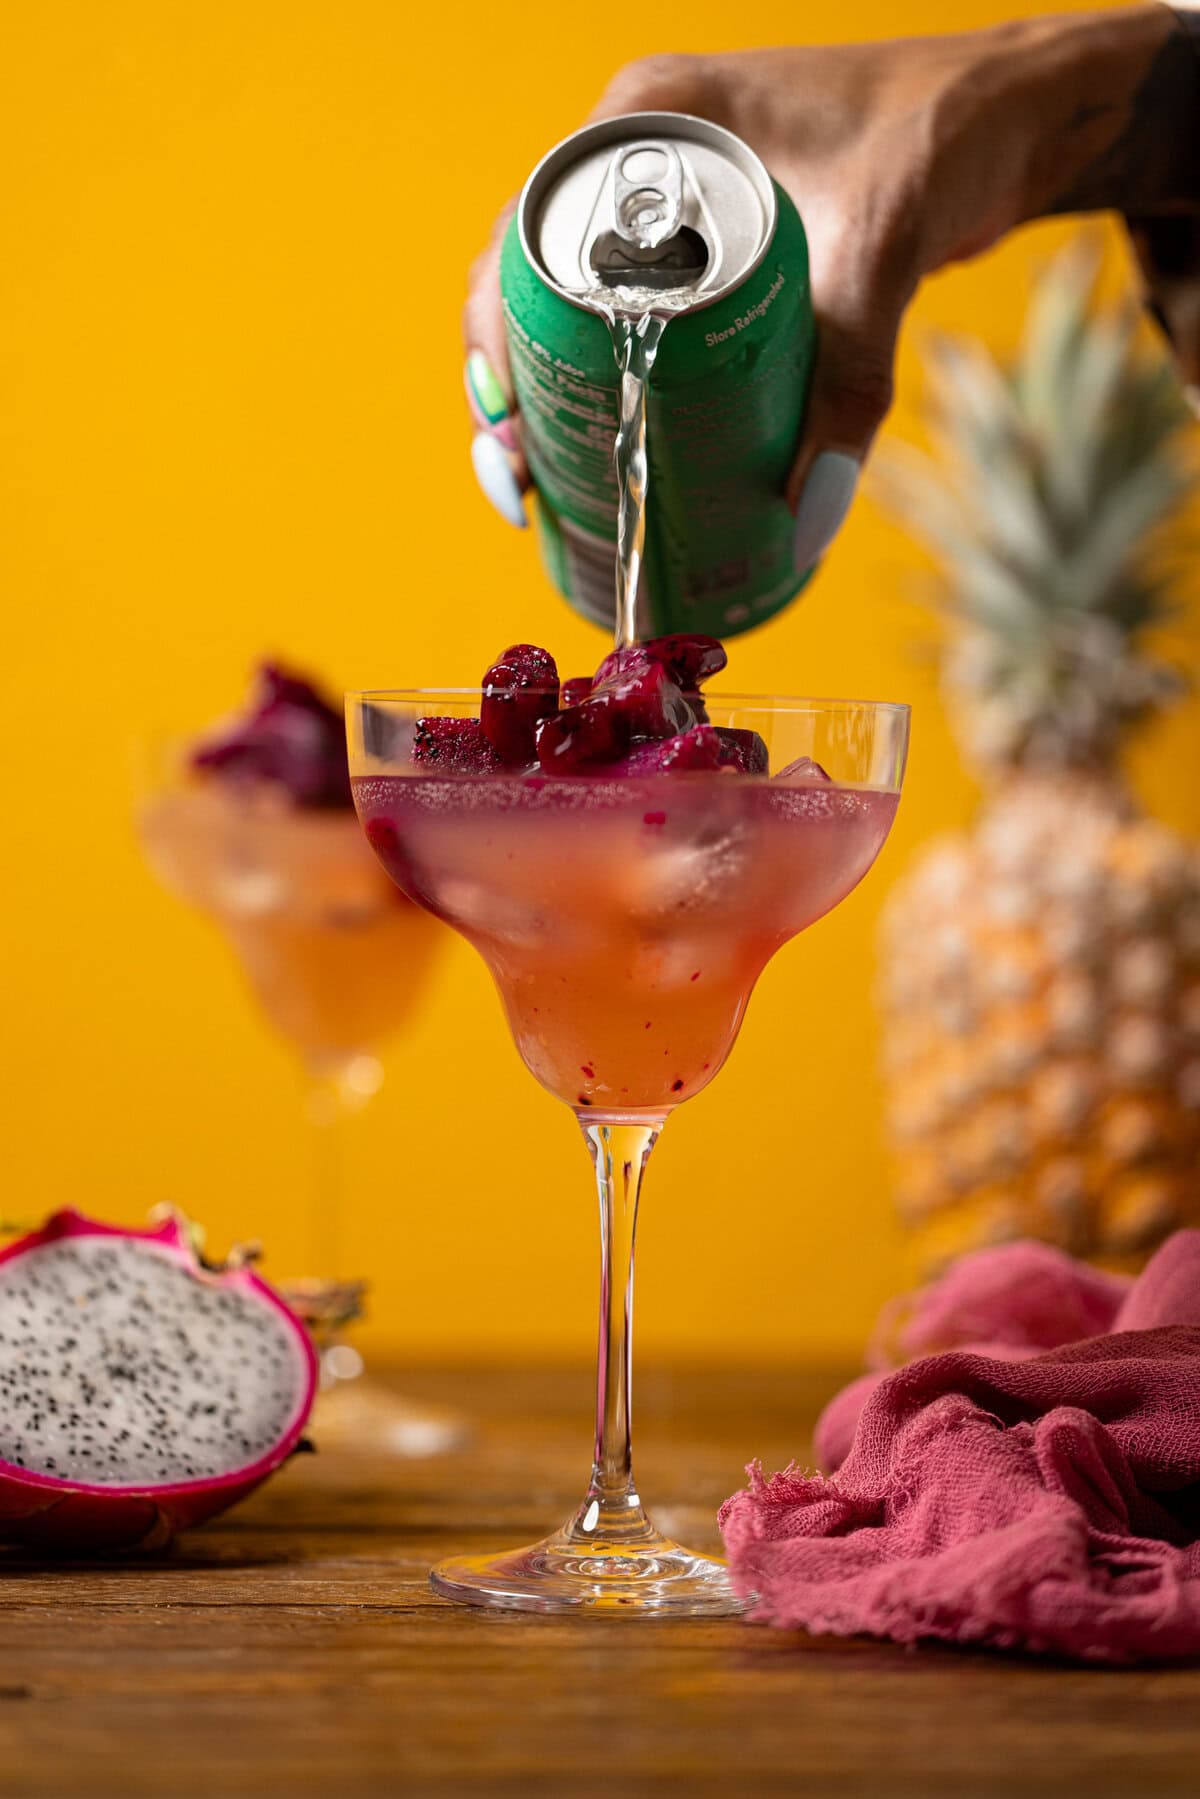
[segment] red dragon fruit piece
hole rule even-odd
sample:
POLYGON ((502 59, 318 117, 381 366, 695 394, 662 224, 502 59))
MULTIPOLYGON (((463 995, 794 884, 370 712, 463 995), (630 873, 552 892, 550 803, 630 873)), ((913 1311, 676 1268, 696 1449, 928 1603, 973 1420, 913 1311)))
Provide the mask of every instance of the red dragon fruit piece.
POLYGON ((619 672, 602 685, 602 690, 611 694, 612 702, 629 720, 631 739, 656 739, 675 734, 688 728, 693 723, 693 714, 679 687, 662 663, 647 661, 642 665, 619 672))
POLYGON ((716 733, 725 751, 725 765, 734 767, 745 774, 764 775, 769 772, 769 757, 766 744, 760 734, 751 730, 716 726, 716 733))
POLYGON ((727 661, 726 651, 718 639, 700 634, 674 634, 653 639, 629 649, 610 652, 597 669, 595 680, 598 685, 622 667, 622 659, 632 656, 647 657, 662 664, 679 687, 687 693, 697 692, 704 682, 723 669, 727 661))
POLYGON ((619 708, 610 694, 602 694, 544 721, 538 734, 537 753, 541 769, 547 773, 574 773, 589 766, 616 762, 628 748, 632 734, 629 715, 619 708))
POLYGON ((555 661, 545 650, 530 644, 515 644, 506 649, 483 677, 480 720, 484 736, 506 766, 524 769, 536 759, 536 730, 543 719, 557 712, 559 679, 555 661))
POLYGON ((635 746, 613 772, 625 777, 683 772, 708 772, 731 766, 726 748, 721 742, 719 733, 710 725, 698 725, 669 738, 647 742, 635 746))
POLYGON ((568 773, 599 764, 611 764, 619 760, 634 742, 673 736, 693 723, 693 713, 663 664, 636 648, 613 653, 606 661, 609 671, 604 680, 595 682, 587 699, 543 723, 538 736, 538 756, 543 771, 568 773))
POLYGON ((612 652, 601 666, 608 671, 602 679, 598 676, 593 685, 591 700, 610 695, 618 709, 628 717, 632 740, 672 736, 695 722, 691 709, 667 667, 641 645, 628 649, 612 652))
POLYGON ((708 716, 700 689, 702 683, 725 666, 727 658, 724 648, 717 639, 697 634, 674 634, 651 640, 630 649, 610 652, 597 670, 596 683, 607 682, 620 673, 635 659, 638 667, 648 659, 661 665, 680 692, 689 712, 691 722, 708 723, 708 716))
POLYGON ((643 646, 638 645, 631 648, 613 650, 607 653, 598 666, 589 684, 589 689, 594 686, 598 687, 620 673, 629 665, 629 658, 638 658, 639 664, 644 658, 643 646))
POLYGON ((297 1448, 316 1393, 317 1361, 308 1333, 282 1299, 246 1265, 215 1271, 201 1264, 181 1223, 173 1218, 147 1231, 105 1225, 67 1209, 0 1253, 0 1538, 71 1552, 159 1547, 180 1531, 228 1509, 279 1468, 297 1448))
POLYGON ((279 665, 267 663, 259 669, 247 711, 198 745, 192 756, 193 767, 230 782, 270 783, 283 788, 297 805, 307 808, 349 808, 352 802, 342 711, 324 698, 312 684, 279 665))
POLYGON ((650 640, 642 647, 662 663, 685 693, 696 692, 709 680, 724 669, 727 663, 727 654, 719 639, 699 634, 673 634, 650 640))
POLYGON ((426 716, 415 721, 411 759, 426 766, 434 772, 460 773, 504 772, 506 766, 485 736, 479 720, 444 716, 426 716))

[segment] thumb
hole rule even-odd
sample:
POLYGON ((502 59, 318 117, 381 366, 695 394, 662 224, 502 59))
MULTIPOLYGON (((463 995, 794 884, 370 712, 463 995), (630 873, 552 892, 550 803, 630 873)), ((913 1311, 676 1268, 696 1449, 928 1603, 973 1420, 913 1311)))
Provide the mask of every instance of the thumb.
POLYGON ((892 309, 864 330, 836 318, 818 316, 818 354, 799 452, 788 479, 786 498, 795 515, 794 556, 797 570, 808 570, 819 560, 842 525, 855 494, 861 467, 893 398, 893 357, 901 312, 892 309))

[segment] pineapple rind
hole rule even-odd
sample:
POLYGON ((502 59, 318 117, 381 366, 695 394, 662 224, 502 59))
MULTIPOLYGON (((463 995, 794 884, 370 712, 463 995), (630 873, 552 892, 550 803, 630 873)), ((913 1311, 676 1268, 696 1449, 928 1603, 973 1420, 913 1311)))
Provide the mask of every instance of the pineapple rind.
POLYGON ((889 895, 882 922, 885 957, 880 997, 886 1028, 886 1066, 900 1210, 918 1232, 923 1261, 935 1265, 970 1248, 1032 1234, 1075 1253, 1119 1264, 1136 1257, 1174 1227, 1200 1223, 1200 851, 1134 811, 1124 793, 1101 782, 1024 775, 1011 781, 984 810, 974 833, 939 840, 889 895))

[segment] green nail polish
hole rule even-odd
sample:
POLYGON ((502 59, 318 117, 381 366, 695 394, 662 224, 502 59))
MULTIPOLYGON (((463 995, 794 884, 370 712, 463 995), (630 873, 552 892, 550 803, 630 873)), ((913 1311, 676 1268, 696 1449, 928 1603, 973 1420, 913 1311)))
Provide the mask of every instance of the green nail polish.
POLYGON ((497 424, 508 415, 509 408, 503 389, 486 356, 481 351, 475 350, 468 355, 466 370, 468 384, 478 407, 489 424, 497 424))

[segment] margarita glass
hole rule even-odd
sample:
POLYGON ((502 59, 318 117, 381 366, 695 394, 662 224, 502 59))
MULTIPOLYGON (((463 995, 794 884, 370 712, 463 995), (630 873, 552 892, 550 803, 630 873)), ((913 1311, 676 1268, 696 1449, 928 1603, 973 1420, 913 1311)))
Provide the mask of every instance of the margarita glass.
POLYGON ((643 1508, 631 1470, 630 1392, 633 1251, 639 1193, 646 1162, 669 1114, 713 1079, 732 1048, 754 984, 776 949, 843 900, 873 864, 894 818, 906 755, 909 710, 902 705, 704 694, 712 726, 762 737, 778 775, 690 772, 650 775, 444 772, 411 758, 419 720, 471 719, 479 707, 478 694, 458 690, 359 693, 348 697, 348 730, 355 805, 375 853, 408 896, 457 929, 479 950, 493 974, 519 1051, 534 1077, 575 1111, 594 1162, 600 1205, 602 1266, 595 1447, 590 1485, 574 1517, 552 1537, 525 1549, 444 1561, 430 1576, 437 1591, 465 1602, 547 1611, 581 1608, 642 1614, 721 1614, 739 1609, 720 1561, 690 1552, 658 1533, 643 1508))
POLYGON ((402 1026, 420 996, 439 936, 437 925, 386 882, 366 849, 353 811, 303 810, 272 785, 233 787, 196 773, 190 766, 188 744, 166 744, 138 813, 139 836, 147 859, 165 887, 214 921, 235 952, 255 999, 274 1031, 294 1048, 314 1089, 351 1106, 371 1096, 383 1078, 375 1053, 381 1043, 402 1026))
POLYGON ((345 1187, 343 1167, 350 1121, 380 1088, 384 1073, 377 1051, 403 1026, 424 990, 442 932, 437 923, 389 882, 364 842, 346 787, 344 804, 301 805, 279 780, 217 778, 197 761, 203 737, 162 739, 145 754, 136 828, 147 860, 165 888, 214 922, 230 945, 265 1018, 296 1055, 304 1076, 312 1152, 312 1275, 288 1284, 288 1296, 308 1322, 321 1351, 322 1387, 318 1419, 322 1441, 417 1456, 442 1451, 462 1437, 461 1422, 447 1413, 415 1404, 362 1377, 363 1359, 342 1330, 359 1313, 365 1282, 345 1279, 340 1243, 345 1187))

